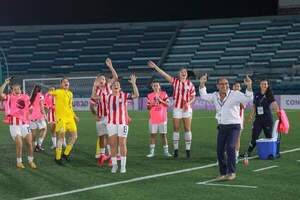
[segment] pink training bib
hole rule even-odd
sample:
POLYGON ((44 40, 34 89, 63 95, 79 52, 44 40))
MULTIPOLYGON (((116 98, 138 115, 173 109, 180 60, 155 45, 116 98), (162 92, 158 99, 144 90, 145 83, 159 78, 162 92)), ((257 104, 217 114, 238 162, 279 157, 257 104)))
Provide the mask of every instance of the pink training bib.
POLYGON ((44 102, 44 96, 40 92, 36 94, 36 97, 34 101, 31 106, 32 110, 30 117, 32 121, 37 120, 41 120, 45 118, 43 114, 41 109, 43 108, 40 106, 44 104, 43 100, 44 102))
POLYGON ((27 123, 28 121, 29 123, 29 103, 30 105, 29 96, 25 94, 16 95, 10 94, 8 94, 6 99, 5 108, 6 115, 12 116, 22 120, 23 121, 27 123))
POLYGON ((158 98, 159 98, 165 101, 168 100, 168 95, 163 91, 162 91, 158 93, 159 94, 153 92, 149 94, 148 93, 147 99, 148 97, 148 104, 154 104, 150 109, 150 122, 153 124, 159 124, 163 123, 167 121, 167 106, 159 102, 158 98))

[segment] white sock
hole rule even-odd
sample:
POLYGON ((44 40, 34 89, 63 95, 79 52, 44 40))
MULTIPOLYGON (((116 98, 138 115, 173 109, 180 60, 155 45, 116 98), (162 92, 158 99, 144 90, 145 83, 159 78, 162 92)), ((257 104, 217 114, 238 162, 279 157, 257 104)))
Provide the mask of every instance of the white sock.
POLYGON ((34 158, 30 156, 28 156, 28 162, 33 162, 33 160, 34 158))
POLYGON ((37 146, 37 141, 34 141, 34 146, 37 146))
POLYGON ((56 146, 57 137, 56 139, 56 137, 52 137, 52 142, 53 146, 57 147, 56 146))
POLYGON ((174 150, 177 150, 179 147, 179 139, 180 135, 179 137, 179 132, 173 132, 173 142, 174 150))
POLYGON ((118 165, 117 164, 117 158, 115 157, 111 157, 113 167, 114 166, 118 165))
POLYGON ((105 154, 105 148, 100 148, 100 154, 105 154))
POLYGON ((163 146, 164 153, 168 153, 168 145, 164 145, 166 146, 163 146))
POLYGON ((185 133, 185 140, 186 150, 190 150, 191 148, 192 135, 191 131, 189 131, 185 133))
POLYGON ((126 168, 126 158, 128 157, 124 156, 121 156, 121 168, 126 168))
POLYGON ((154 154, 155 148, 155 144, 150 144, 150 154, 154 154))
POLYGON ((20 157, 21 158, 17 158, 17 163, 22 163, 22 158, 20 157))
POLYGON ((43 142, 44 138, 41 138, 41 136, 38 140, 38 144, 41 146, 43 142))
POLYGON ((64 136, 63 142, 63 146, 64 146, 68 145, 66 143, 66 138, 64 136))

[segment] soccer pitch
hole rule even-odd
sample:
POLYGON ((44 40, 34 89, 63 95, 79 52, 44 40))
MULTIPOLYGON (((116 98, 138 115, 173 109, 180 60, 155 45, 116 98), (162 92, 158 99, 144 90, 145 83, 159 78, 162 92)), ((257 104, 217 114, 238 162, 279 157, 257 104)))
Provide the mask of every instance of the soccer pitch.
MULTIPOLYGON (((282 157, 276 160, 265 160, 251 159, 248 167, 244 167, 240 162, 237 166, 237 179, 230 182, 216 182, 212 181, 218 174, 218 169, 216 163, 216 121, 214 117, 215 112, 195 111, 193 115, 192 131, 193 135, 191 159, 187 160, 185 156, 184 136, 181 132, 179 159, 164 158, 160 141, 157 137, 156 156, 150 159, 145 157, 149 152, 148 112, 130 112, 133 121, 129 126, 127 169, 127 174, 111 174, 109 166, 98 167, 97 162, 94 158, 96 140, 95 121, 91 114, 87 112, 78 113, 81 119, 78 126, 78 140, 72 153, 72 161, 64 166, 57 166, 54 162, 54 151, 50 150, 50 133, 44 144, 47 151, 35 154, 35 159, 38 167, 35 171, 27 166, 26 151, 22 153, 26 169, 20 170, 15 168, 15 146, 11 138, 6 125, 0 124, 0 148, 1 152, 0 163, 0 199, 32 199, 36 197, 46 199, 122 199, 126 200, 141 199, 145 200, 160 199, 169 200, 184 199, 253 199, 262 200, 269 199, 276 200, 289 199, 294 200, 300 198, 299 184, 300 180, 300 136, 297 132, 300 128, 300 123, 297 123, 300 111, 287 111, 291 126, 289 135, 283 135, 281 145, 282 157)), ((250 124, 246 123, 245 131, 242 133, 241 148, 242 153, 246 149, 251 136, 250 131, 250 124)), ((172 122, 169 114, 168 133, 170 153, 172 151, 172 122)))

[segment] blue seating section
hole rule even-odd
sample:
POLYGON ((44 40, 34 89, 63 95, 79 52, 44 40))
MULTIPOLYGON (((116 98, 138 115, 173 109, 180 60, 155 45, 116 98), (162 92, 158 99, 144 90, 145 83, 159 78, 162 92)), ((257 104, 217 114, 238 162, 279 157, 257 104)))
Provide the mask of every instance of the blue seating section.
POLYGON ((295 85, 300 78, 299 70, 300 60, 300 17, 293 16, 280 18, 262 18, 242 20, 224 20, 220 22, 206 22, 202 21, 184 22, 140 24, 122 24, 106 27, 78 26, 78 28, 63 28, 59 26, 46 26, 42 28, 33 28, 21 29, 17 27, 6 30, 0 29, 0 45, 6 54, 10 72, 15 75, 26 74, 38 75, 47 74, 86 72, 108 72, 104 64, 105 58, 111 57, 120 74, 134 71, 143 74, 144 80, 140 80, 145 87, 153 73, 147 66, 147 61, 152 60, 161 63, 162 68, 174 76, 181 67, 186 67, 199 74, 206 72, 210 74, 209 84, 212 88, 219 75, 227 77, 230 81, 241 80, 246 73, 253 74, 254 78, 267 77, 276 85, 276 93, 299 93, 299 88, 286 90, 284 82, 291 82, 295 85))

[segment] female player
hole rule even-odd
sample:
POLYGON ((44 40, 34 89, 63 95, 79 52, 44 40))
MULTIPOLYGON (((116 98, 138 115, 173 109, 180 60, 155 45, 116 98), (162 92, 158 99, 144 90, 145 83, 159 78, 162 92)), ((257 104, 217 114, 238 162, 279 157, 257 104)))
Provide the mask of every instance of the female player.
POLYGON ((0 88, 0 96, 5 102, 5 111, 8 121, 11 136, 15 142, 16 146, 16 153, 17 165, 16 163, 17 168, 21 169, 25 168, 22 161, 22 154, 23 140, 24 138, 27 145, 28 157, 28 163, 30 167, 34 169, 37 168, 33 160, 33 154, 32 135, 30 131, 29 124, 29 106, 30 102, 29 100, 29 96, 25 94, 22 94, 20 84, 12 84, 12 92, 8 94, 4 94, 4 90, 9 83, 10 83, 10 79, 6 79, 0 88))
POLYGON ((138 98, 139 94, 138 89, 136 83, 136 76, 132 74, 129 81, 132 85, 133 89, 133 94, 126 93, 121 91, 120 82, 118 81, 113 82, 112 87, 112 94, 107 95, 108 115, 108 126, 107 124, 108 129, 109 143, 111 147, 111 151, 112 167, 111 172, 116 173, 118 169, 117 160, 117 147, 120 146, 121 160, 121 168, 120 173, 126 173, 126 168, 127 148, 128 124, 129 118, 128 120, 127 103, 128 98, 138 98))
POLYGON ((110 70, 112 74, 112 79, 108 80, 107 82, 105 76, 101 75, 98 75, 94 83, 94 84, 90 101, 90 109, 92 113, 96 116, 96 128, 98 137, 95 158, 98 158, 98 162, 101 167, 106 159, 107 160, 110 157, 105 155, 105 147, 107 147, 108 155, 110 155, 110 148, 108 144, 107 143, 107 133, 108 135, 107 126, 107 105, 106 96, 110 94, 111 94, 111 83, 114 81, 118 80, 118 76, 116 72, 113 67, 111 59, 107 58, 106 60, 106 64, 110 70))
POLYGON ((149 111, 150 118, 149 121, 150 143, 150 153, 146 156, 149 158, 154 157, 155 153, 156 136, 159 132, 160 133, 164 151, 164 155, 169 158, 171 155, 168 150, 168 143, 166 133, 167 135, 167 109, 169 105, 168 95, 165 91, 161 91, 161 88, 159 82, 153 82, 152 85, 153 92, 149 93, 147 96, 147 107, 149 111))
POLYGON ((41 92, 41 88, 39 85, 35 85, 30 98, 30 107, 31 111, 30 118, 31 122, 30 123, 30 127, 32 134, 32 136, 36 152, 45 150, 42 146, 43 141, 46 136, 47 130, 47 125, 45 119, 45 115, 46 115, 44 107, 44 97, 42 93, 41 92), (38 139, 36 135, 37 133, 37 129, 39 132, 39 137, 38 139))
POLYGON ((188 74, 187 69, 184 68, 179 71, 179 78, 173 77, 168 74, 161 69, 153 62, 149 60, 148 65, 149 67, 154 69, 168 81, 172 85, 173 89, 173 99, 174 103, 173 116, 173 130, 174 128, 173 136, 174 154, 174 158, 178 158, 178 150, 180 134, 179 135, 180 123, 182 120, 184 127, 185 135, 186 153, 186 157, 190 159, 190 153, 192 137, 191 127, 192 115, 192 109, 191 105, 195 100, 195 94, 196 96, 195 88, 192 82, 188 78, 188 74))

